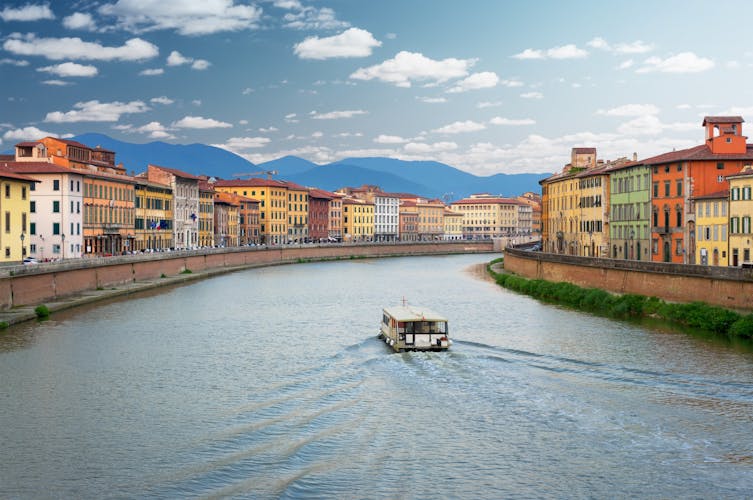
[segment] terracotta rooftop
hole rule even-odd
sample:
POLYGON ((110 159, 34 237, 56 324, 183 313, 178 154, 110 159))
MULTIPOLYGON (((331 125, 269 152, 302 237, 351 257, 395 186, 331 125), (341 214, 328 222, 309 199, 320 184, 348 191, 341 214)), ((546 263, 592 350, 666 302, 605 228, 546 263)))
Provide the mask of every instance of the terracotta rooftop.
POLYGON ((253 178, 245 179, 217 180, 214 186, 225 187, 275 187, 288 188, 285 182, 273 179, 253 178))
POLYGON ((745 122, 741 116, 706 116, 702 124, 704 127, 708 122, 709 124, 720 123, 726 124, 733 123, 740 123, 745 122))
POLYGON ((723 198, 725 199, 729 197, 729 189, 723 190, 703 195, 696 196, 692 197, 693 200, 712 199, 718 199, 723 198))
POLYGON ((199 180, 200 177, 193 175, 177 169, 160 166, 158 165, 150 164, 147 166, 156 168, 170 173, 178 177, 186 179, 195 180, 199 180))
POLYGON ((452 202, 451 205, 466 205, 489 204, 503 204, 528 205, 520 201, 514 199, 497 197, 491 198, 467 198, 452 202))
POLYGON ((57 165, 49 162, 17 162, 4 162, 0 163, 0 166, 4 167, 18 173, 29 174, 60 173, 77 174, 82 175, 85 173, 75 169, 57 165))
POLYGON ((746 153, 738 154, 713 154, 708 146, 704 144, 690 148, 661 154, 656 156, 641 160, 639 163, 647 165, 653 165, 681 161, 686 161, 713 160, 717 161, 732 160, 753 160, 753 145, 747 144, 746 153))
POLYGON ((33 182, 42 182, 37 179, 17 172, 11 167, 3 165, 4 166, 0 166, 0 177, 26 181, 33 182))

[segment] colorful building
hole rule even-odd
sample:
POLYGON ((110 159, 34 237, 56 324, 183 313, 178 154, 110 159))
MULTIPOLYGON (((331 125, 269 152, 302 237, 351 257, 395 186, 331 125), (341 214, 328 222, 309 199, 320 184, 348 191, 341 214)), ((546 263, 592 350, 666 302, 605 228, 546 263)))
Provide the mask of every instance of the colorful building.
POLYGON ((419 240, 418 225, 419 227, 419 217, 417 203, 411 199, 400 199, 399 216, 399 237, 400 241, 408 241, 410 242, 419 240))
POLYGON ((214 199, 215 191, 212 183, 202 175, 198 183, 199 189, 198 235, 198 243, 200 247, 211 247, 215 245, 214 212, 214 199))
POLYGON ((753 215, 753 199, 751 191, 753 187, 753 166, 746 164, 739 173, 727 177, 730 186, 729 209, 729 265, 737 267, 743 264, 749 264, 753 262, 751 252, 753 245, 753 227, 750 222, 753 215))
POLYGON ((320 242, 327 241, 330 237, 329 233, 330 225, 329 221, 330 209, 330 205, 333 199, 332 193, 318 189, 311 189, 309 193, 309 215, 308 217, 309 227, 308 231, 309 237, 313 242, 320 242))
POLYGON ((214 240, 219 247, 233 247, 239 245, 239 208, 240 204, 237 198, 233 193, 219 192, 215 192, 214 197, 214 240))
POLYGON ((443 240, 459 240, 463 239, 463 214, 445 207, 443 216, 444 224, 444 231, 443 240))
POLYGON ((259 200, 261 244, 281 244, 287 242, 288 234, 288 188, 285 182, 272 179, 252 178, 248 179, 218 180, 214 185, 215 191, 230 192, 254 199, 259 200))
POLYGON ((480 240, 526 233, 530 233, 532 220, 532 206, 514 199, 494 196, 487 194, 475 194, 470 197, 453 202, 451 206, 453 210, 463 214, 463 234, 465 239, 480 240), (523 225, 521 225, 521 214, 523 218, 523 225))
POLYGON ((19 263, 28 255, 29 235, 29 225, 31 209, 31 190, 37 181, 33 177, 17 173, 3 165, 0 169, 0 214, 2 214, 0 221, 0 262, 7 263, 19 263))
POLYGON ((135 234, 133 251, 156 251, 174 247, 173 234, 173 196, 171 186, 148 181, 144 176, 136 176, 135 191, 134 226, 135 234))
POLYGON ((611 243, 610 257, 619 259, 651 261, 650 253, 651 201, 651 171, 649 166, 634 161, 613 165, 608 168, 609 180, 609 239, 611 243))
POLYGON ((357 198, 347 197, 342 200, 343 204, 343 242, 355 242, 372 241, 374 232, 374 204, 357 198))
POLYGON ((728 216, 729 192, 725 190, 717 193, 694 197, 692 201, 695 209, 696 240, 695 265, 728 266, 728 216))
POLYGON ((288 217, 287 234, 287 241, 297 243, 309 241, 309 189, 291 182, 285 182, 288 200, 287 207, 288 217))
POLYGON ((199 184, 200 178, 177 169, 149 164, 147 168, 146 177, 149 181, 170 186, 173 194, 173 237, 175 248, 182 249, 188 249, 198 247, 199 241, 199 184))

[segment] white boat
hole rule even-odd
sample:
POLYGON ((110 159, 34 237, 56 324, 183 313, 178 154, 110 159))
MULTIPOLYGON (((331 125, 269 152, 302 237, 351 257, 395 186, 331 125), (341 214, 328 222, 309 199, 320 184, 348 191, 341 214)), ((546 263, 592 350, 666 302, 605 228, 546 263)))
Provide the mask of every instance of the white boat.
POLYGON ((384 308, 382 321, 380 327, 378 337, 382 339, 397 352, 401 352, 409 350, 416 351, 440 351, 447 350, 453 342, 449 339, 448 322, 446 318, 428 309, 416 306, 403 305, 401 306, 384 308))

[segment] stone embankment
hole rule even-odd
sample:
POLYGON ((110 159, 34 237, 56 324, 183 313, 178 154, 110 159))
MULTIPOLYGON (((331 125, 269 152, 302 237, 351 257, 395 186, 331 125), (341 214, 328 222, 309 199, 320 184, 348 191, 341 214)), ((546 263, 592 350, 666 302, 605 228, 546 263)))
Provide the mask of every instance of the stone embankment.
POLYGON ((566 282, 586 288, 596 288, 615 293, 626 293, 656 297, 669 302, 693 302, 698 301, 738 311, 753 311, 753 269, 691 265, 583 257, 509 249, 505 251, 504 270, 531 279, 539 279, 555 282, 566 282))
POLYGON ((492 242, 449 241, 393 244, 369 244, 317 245, 230 248, 133 255, 88 259, 80 259, 26 266, 12 266, 0 269, 0 321, 10 325, 35 318, 34 306, 44 304, 52 312, 153 288, 176 284, 243 269, 273 265, 319 261, 406 256, 478 253, 490 253, 500 248, 492 242))

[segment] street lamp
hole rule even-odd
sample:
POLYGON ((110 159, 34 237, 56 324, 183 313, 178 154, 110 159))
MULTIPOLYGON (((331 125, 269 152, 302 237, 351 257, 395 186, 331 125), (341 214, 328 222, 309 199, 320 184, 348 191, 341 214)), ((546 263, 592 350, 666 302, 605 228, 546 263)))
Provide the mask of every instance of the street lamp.
POLYGON ((63 233, 61 234, 62 244, 62 258, 64 261, 65 257, 65 233, 63 233))
POLYGON ((25 234, 23 231, 20 235, 21 244, 22 248, 22 261, 24 257, 25 257, 26 253, 24 245, 25 235, 25 234))

